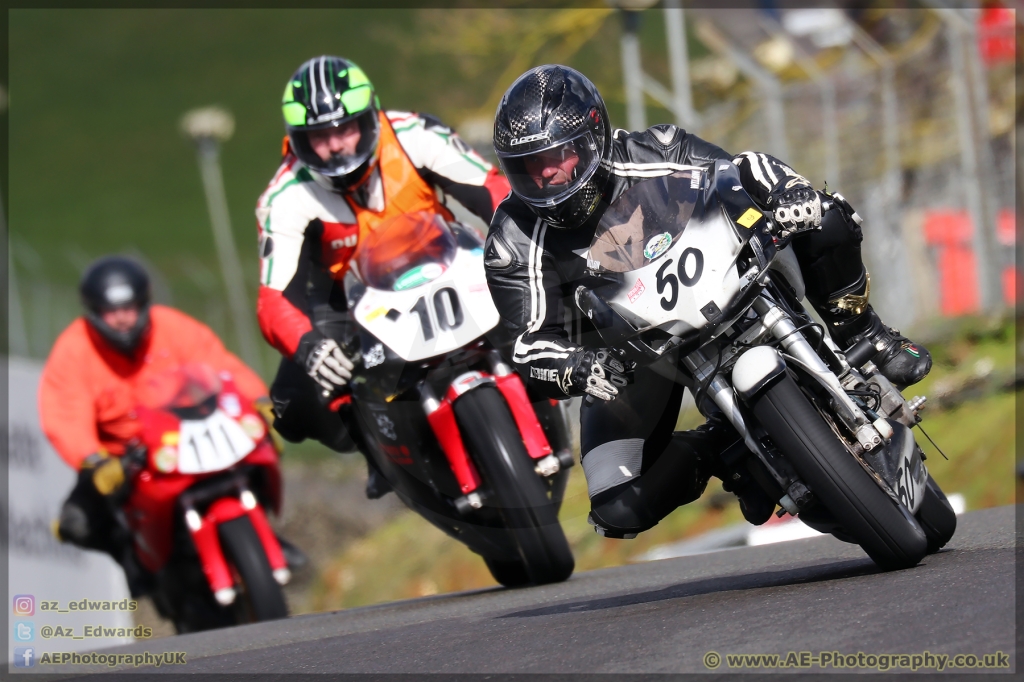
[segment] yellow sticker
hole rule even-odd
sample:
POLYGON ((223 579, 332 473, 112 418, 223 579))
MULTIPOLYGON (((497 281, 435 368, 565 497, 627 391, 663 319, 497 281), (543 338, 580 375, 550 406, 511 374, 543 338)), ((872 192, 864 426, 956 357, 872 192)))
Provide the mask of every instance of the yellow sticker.
POLYGON ((178 445, 179 441, 179 432, 175 431, 170 431, 162 434, 161 441, 162 445, 174 446, 178 445))
POLYGON ((744 214, 737 220, 737 223, 746 228, 751 228, 762 216, 761 212, 753 208, 748 208, 744 214))
POLYGON ((366 315, 366 321, 370 322, 379 317, 387 312, 388 308, 384 307, 379 307, 366 315))

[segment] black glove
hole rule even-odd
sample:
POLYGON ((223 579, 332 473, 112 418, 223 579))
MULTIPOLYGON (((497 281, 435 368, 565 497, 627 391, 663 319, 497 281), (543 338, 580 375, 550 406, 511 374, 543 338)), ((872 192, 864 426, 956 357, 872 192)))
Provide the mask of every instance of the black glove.
POLYGON ((301 340, 299 349, 296 353, 295 360, 323 389, 322 393, 323 397, 329 397, 347 385, 352 376, 351 370, 355 367, 352 360, 346 356, 336 341, 330 338, 310 336, 314 333, 310 332, 301 340))
POLYGON ((769 195, 767 202, 767 207, 771 212, 782 233, 788 233, 820 226, 822 209, 819 195, 814 189, 808 186, 800 186, 787 189, 783 187, 778 188, 769 195))
POLYGON ((617 349, 597 349, 591 350, 580 348, 571 353, 564 363, 560 375, 559 385, 566 395, 577 396, 585 393, 605 401, 613 400, 618 394, 619 388, 627 385, 630 371, 622 351, 617 349))

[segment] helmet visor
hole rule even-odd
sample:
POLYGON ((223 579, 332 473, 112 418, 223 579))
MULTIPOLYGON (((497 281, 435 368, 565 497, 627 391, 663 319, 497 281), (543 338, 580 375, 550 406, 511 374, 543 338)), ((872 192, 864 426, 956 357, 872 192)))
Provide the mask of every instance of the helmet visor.
POLYGON ((289 133, 294 151, 301 161, 312 170, 329 177, 344 176, 356 170, 376 152, 379 136, 379 123, 375 109, 371 107, 355 116, 315 127, 290 128, 289 133))
POLYGON ((571 195, 593 176, 601 162, 601 150, 590 131, 585 131, 578 136, 567 141, 559 142, 544 148, 520 154, 498 152, 499 162, 514 192, 527 203, 536 206, 554 206, 571 195))

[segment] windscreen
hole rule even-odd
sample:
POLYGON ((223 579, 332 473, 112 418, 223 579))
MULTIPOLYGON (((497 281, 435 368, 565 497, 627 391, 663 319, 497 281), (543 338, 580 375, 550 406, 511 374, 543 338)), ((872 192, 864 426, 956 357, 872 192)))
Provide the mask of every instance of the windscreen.
POLYGON ((683 231, 692 214, 698 197, 700 169, 688 169, 641 182, 625 191, 606 211, 600 221, 590 248, 589 257, 602 270, 610 272, 626 272, 642 268, 668 251, 674 241, 683 231))
POLYGON ((168 409, 191 408, 202 404, 221 392, 222 384, 216 371, 208 365, 200 363, 190 363, 159 372, 145 378, 140 384, 137 396, 140 404, 153 409, 168 409))
POLYGON ((399 291, 410 289, 435 279, 443 273, 454 258, 457 251, 457 241, 444 220, 436 214, 425 212, 417 212, 397 216, 383 222, 368 234, 360 243, 355 258, 360 276, 368 286, 378 289, 399 291))

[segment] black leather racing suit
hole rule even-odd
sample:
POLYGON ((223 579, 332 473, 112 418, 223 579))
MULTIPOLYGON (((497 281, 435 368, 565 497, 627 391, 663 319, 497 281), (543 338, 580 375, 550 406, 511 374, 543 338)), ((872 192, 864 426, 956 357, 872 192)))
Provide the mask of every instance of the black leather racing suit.
MULTIPOLYGON (((744 189, 763 206, 773 189, 808 182, 783 163, 763 153, 746 152, 734 157, 718 147, 671 125, 657 125, 643 132, 614 131, 612 143, 612 174, 599 208, 581 228, 555 229, 539 218, 513 193, 500 204, 492 220, 484 255, 490 291, 507 330, 516 339, 511 359, 533 392, 556 398, 568 398, 557 379, 570 352, 581 346, 593 348, 607 346, 573 303, 573 293, 586 268, 585 257, 601 214, 626 189, 647 178, 669 174, 683 166, 706 166, 717 160, 728 159, 738 166, 744 189)), ((635 380, 610 402, 595 400, 581 407, 581 455, 591 501, 593 522, 610 537, 627 537, 651 527, 678 506, 700 497, 711 474, 723 475, 716 456, 739 439, 733 428, 716 421, 695 431, 673 433, 685 387, 692 387, 691 379, 676 369, 676 357, 669 357, 635 373, 635 380)), ((860 256, 861 233, 856 223, 842 218, 837 210, 823 215, 823 229, 803 234, 793 244, 804 277, 809 300, 816 308, 863 283, 865 271, 860 256)))

